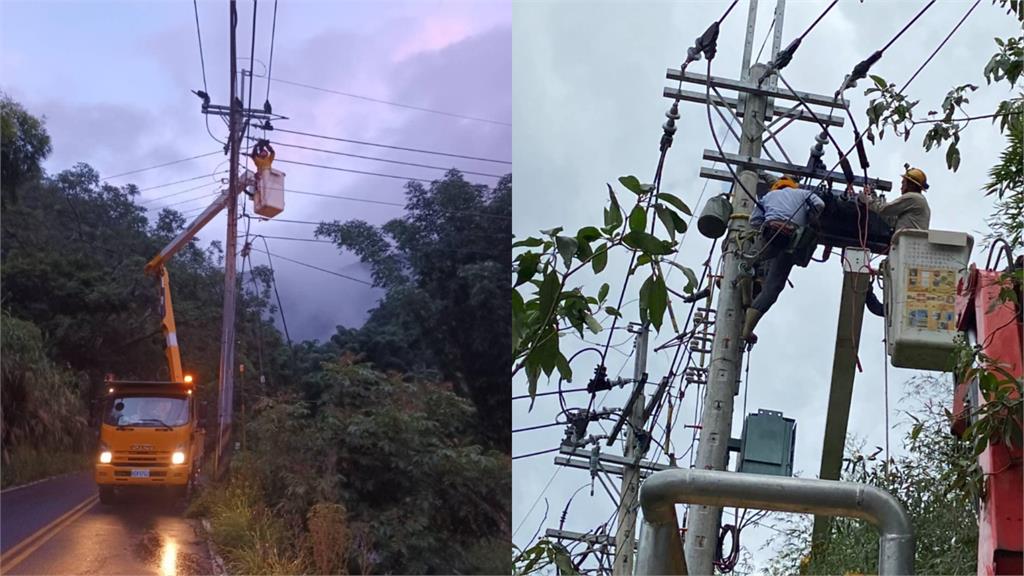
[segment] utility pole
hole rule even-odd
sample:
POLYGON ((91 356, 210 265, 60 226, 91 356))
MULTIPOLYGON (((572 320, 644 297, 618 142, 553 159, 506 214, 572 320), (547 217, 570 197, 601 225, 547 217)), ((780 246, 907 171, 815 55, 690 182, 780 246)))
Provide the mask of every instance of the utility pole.
MULTIPOLYGON (((870 276, 868 269, 870 253, 865 250, 847 248, 843 252, 843 283, 834 354, 829 398, 826 419, 819 479, 839 480, 841 470, 857 363, 859 344, 861 333, 866 293, 870 287, 870 276)), ((815 516, 812 538, 812 543, 816 548, 822 546, 827 538, 832 518, 828 516, 815 516)))
POLYGON ((617 515, 616 543, 613 570, 614 575, 632 575, 633 571, 635 530, 639 505, 639 488, 641 476, 640 460, 646 450, 647 441, 635 432, 646 428, 643 387, 647 379, 646 375, 649 323, 642 323, 637 332, 634 371, 634 380, 639 388, 630 415, 623 415, 626 419, 628 427, 627 438, 623 453, 624 459, 622 480, 617 515))
MULTIPOLYGON (((732 191, 732 216, 723 249, 724 256, 723 273, 716 311, 716 327, 712 350, 700 436, 695 465, 697 469, 722 470, 726 468, 733 418, 734 396, 738 393, 744 346, 741 336, 744 313, 739 285, 739 264, 744 261, 737 253, 742 247, 739 238, 750 234, 749 217, 754 203, 743 189, 755 194, 758 178, 757 172, 741 169, 732 191)), ((689 508, 685 546, 688 571, 695 574, 712 574, 714 553, 717 545, 721 508, 701 505, 689 508)), ((758 158, 761 152, 767 96, 750 92, 746 97, 739 147, 739 155, 758 158)), ((765 65, 757 64, 750 69, 750 77, 757 77, 765 70, 765 65)))
POLYGON ((221 355, 219 368, 218 435, 215 453, 215 476, 220 477, 225 471, 229 453, 232 427, 235 333, 237 224, 238 174, 240 135, 240 101, 236 89, 237 66, 236 43, 236 33, 237 19, 236 0, 229 0, 230 66, 229 151, 230 156, 225 265, 225 278, 222 322, 221 355))

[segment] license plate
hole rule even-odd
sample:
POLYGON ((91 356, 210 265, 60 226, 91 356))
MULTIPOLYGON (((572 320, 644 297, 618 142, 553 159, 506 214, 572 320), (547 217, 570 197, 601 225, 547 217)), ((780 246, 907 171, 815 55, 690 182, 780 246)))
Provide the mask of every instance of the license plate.
POLYGON ((131 477, 136 478, 148 478, 150 475, 149 470, 137 470, 133 469, 131 472, 131 477))

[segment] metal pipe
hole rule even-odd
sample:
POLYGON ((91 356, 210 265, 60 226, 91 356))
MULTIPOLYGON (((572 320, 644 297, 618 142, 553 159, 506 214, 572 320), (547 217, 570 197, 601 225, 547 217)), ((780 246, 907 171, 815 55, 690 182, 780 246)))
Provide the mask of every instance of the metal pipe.
POLYGON ((784 477, 695 469, 674 469, 657 472, 648 478, 641 489, 640 501, 644 516, 638 554, 637 573, 654 575, 669 574, 687 574, 682 555, 675 505, 681 503, 720 507, 732 506, 766 510, 859 518, 868 521, 880 531, 878 575, 914 575, 914 534, 909 517, 900 503, 889 493, 871 485, 848 482, 784 477))

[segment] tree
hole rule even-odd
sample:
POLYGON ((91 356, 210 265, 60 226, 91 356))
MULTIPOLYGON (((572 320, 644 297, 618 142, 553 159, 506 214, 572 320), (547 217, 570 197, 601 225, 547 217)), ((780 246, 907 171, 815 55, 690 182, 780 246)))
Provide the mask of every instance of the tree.
POLYGON ((31 115, 19 104, 4 93, 0 93, 0 183, 4 205, 17 202, 20 189, 23 185, 40 177, 43 172, 41 163, 50 153, 52 149, 50 139, 45 127, 44 121, 31 115))
MULTIPOLYGON (((945 405, 947 399, 952 397, 952 387, 947 380, 931 377, 922 377, 909 381, 904 405, 912 399, 924 399, 904 412, 914 422, 905 438, 908 454, 887 460, 876 458, 880 449, 869 455, 860 447, 848 446, 842 480, 872 484, 889 492, 905 507, 913 522, 916 545, 915 569, 922 574, 975 574, 977 558, 977 528, 974 492, 960 481, 949 464, 973 457, 970 444, 951 435, 945 405)), ((878 537, 876 529, 863 521, 847 518, 832 519, 828 543, 811 554, 811 533, 813 515, 787 515, 782 523, 782 535, 772 538, 778 552, 770 565, 772 575, 811 574, 877 573, 878 537)))
POLYGON ((363 354, 380 368, 413 371, 433 370, 454 384, 456 391, 476 404, 481 434, 507 452, 511 450, 508 373, 511 365, 509 334, 504 328, 511 313, 505 283, 511 267, 511 175, 502 178, 493 188, 469 183, 455 170, 427 186, 415 181, 406 185, 406 215, 376 227, 361 221, 323 223, 316 231, 317 236, 332 239, 339 248, 354 251, 370 268, 375 285, 388 291, 361 330, 340 328, 332 340, 340 348, 363 354))

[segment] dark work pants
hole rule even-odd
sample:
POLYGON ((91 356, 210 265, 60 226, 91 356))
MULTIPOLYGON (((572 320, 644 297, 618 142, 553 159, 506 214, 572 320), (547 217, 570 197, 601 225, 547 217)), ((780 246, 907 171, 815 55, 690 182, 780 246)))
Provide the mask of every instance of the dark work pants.
POLYGON ((794 255, 773 246, 768 248, 768 252, 775 252, 769 263, 767 273, 760 292, 753 301, 751 307, 759 311, 763 314, 775 303, 786 285, 788 277, 794 265, 794 255))
POLYGON ((871 285, 869 285, 865 301, 866 308, 873 314, 880 317, 884 317, 884 305, 876 296, 871 285))

